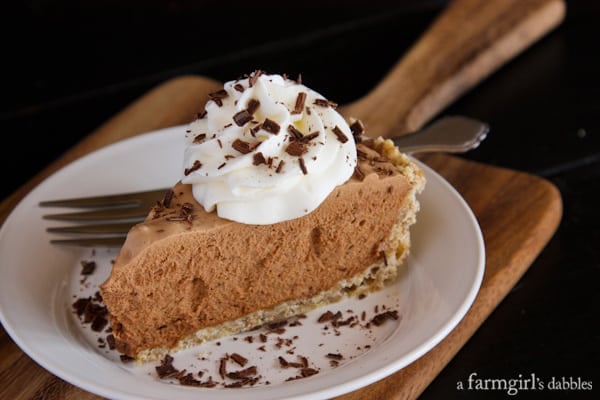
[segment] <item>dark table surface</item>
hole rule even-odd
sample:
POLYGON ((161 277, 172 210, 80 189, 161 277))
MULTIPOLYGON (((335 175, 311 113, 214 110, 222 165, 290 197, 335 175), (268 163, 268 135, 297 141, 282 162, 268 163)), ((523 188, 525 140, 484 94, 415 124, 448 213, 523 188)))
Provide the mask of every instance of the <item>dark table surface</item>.
MULTIPOLYGON (((155 85, 180 74, 198 74, 225 81, 257 69, 293 75, 302 74, 306 84, 342 104, 366 94, 423 31, 447 2, 443 1, 349 2, 342 8, 326 1, 319 6, 306 3, 293 6, 245 4, 227 5, 214 1, 201 4, 183 1, 112 2, 74 2, 56 1, 26 1, 6 7, 2 41, 0 127, 5 142, 2 162, 2 197, 9 195, 85 135, 155 85)), ((600 334, 597 328, 600 311, 600 48, 600 1, 569 0, 564 24, 475 87, 441 113, 473 116, 489 123, 492 132, 480 148, 460 157, 540 175, 557 185, 564 203, 564 216, 556 234, 513 290, 420 397, 424 399, 476 397, 507 398, 506 391, 468 392, 455 389, 474 372, 478 377, 507 379, 533 374, 544 379, 568 377, 593 382, 593 391, 544 392, 545 398, 596 398, 600 379, 600 334)), ((533 391, 521 391, 518 398, 535 396, 533 391)))

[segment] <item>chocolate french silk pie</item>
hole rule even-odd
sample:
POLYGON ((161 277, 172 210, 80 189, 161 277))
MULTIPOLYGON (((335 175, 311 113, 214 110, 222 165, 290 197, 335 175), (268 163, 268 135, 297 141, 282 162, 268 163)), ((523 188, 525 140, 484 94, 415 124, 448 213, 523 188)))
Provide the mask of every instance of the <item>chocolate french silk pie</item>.
POLYGON ((361 121, 344 119, 336 110, 336 104, 296 80, 257 71, 226 84, 223 89, 210 95, 204 109, 182 134, 186 142, 181 178, 141 223, 132 228, 101 291, 119 351, 142 362, 159 359, 168 353, 296 315, 350 296, 380 289, 397 275, 410 249, 410 228, 415 222, 419 207, 418 196, 426 184, 421 169, 388 140, 366 138, 361 121))

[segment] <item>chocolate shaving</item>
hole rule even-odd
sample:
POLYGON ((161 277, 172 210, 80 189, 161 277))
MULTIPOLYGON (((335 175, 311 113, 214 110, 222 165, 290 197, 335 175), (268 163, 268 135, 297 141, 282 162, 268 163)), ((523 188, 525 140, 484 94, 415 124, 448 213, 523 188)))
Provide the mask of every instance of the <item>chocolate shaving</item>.
POLYGON ((286 148, 285 152, 292 156, 300 156, 307 152, 308 150, 304 144, 300 142, 296 141, 292 141, 286 148))
POLYGON ((306 367, 307 368, 304 368, 300 371, 303 378, 308 377, 313 375, 318 374, 319 371, 315 369, 306 367))
POLYGON ((241 110, 233 116, 233 119, 236 124, 237 125, 241 127, 253 119, 252 114, 247 110, 241 110))
POLYGON ((120 361, 124 363, 126 363, 130 362, 134 360, 134 358, 125 354, 121 354, 120 357, 120 361))
POLYGON ((335 134, 337 138, 341 143, 345 143, 349 140, 348 138, 340 128, 336 125, 333 129, 333 133, 335 134))
POLYGON ((107 308, 100 303, 95 303, 91 296, 86 298, 80 298, 73 303, 72 306, 75 312, 83 323, 86 324, 91 323, 91 329, 97 332, 102 331, 108 322, 106 318, 108 314, 107 308))
POLYGON ((172 363, 173 361, 173 357, 167 354, 161 361, 161 365, 155 367, 155 369, 159 377, 159 378, 163 379, 173 377, 180 372, 174 367, 172 363))
POLYGON ((96 332, 100 332, 101 331, 105 328, 108 323, 108 320, 101 315, 97 315, 93 320, 91 325, 91 329, 96 332))
POLYGON ((294 109, 291 114, 299 114, 303 111, 307 95, 307 93, 303 92, 299 92, 297 96, 295 104, 294 109))
POLYGON ((280 160, 280 161, 277 167, 275 172, 277 173, 281 173, 282 170, 285 163, 285 161, 284 160, 280 160))
POLYGON ((319 317, 318 322, 320 323, 324 323, 329 321, 333 321, 334 323, 342 317, 342 312, 338 311, 334 314, 333 312, 329 311, 327 311, 319 317))
MULTIPOLYGON (((178 377, 178 380, 181 385, 186 386, 202 387, 207 388, 211 388, 216 387, 217 383, 213 381, 211 376, 205 381, 200 381, 194 378, 192 373, 188 373, 178 377)), ((199 372, 199 376, 203 373, 199 372)))
POLYGON ((232 147, 239 152, 243 154, 247 154, 251 152, 258 144, 257 145, 253 145, 248 142, 244 141, 240 139, 236 139, 232 144, 232 147))
POLYGON ((300 140, 304 137, 303 133, 292 125, 288 125, 287 131, 291 134, 294 139, 299 140, 300 140))
POLYGON ((303 158, 299 158, 299 163, 300 169, 301 169, 303 174, 306 175, 308 174, 308 172, 303 158))
POLYGON ((242 367, 245 366, 248 361, 248 359, 244 357, 237 353, 234 353, 229 357, 242 367))
POLYGON ((257 377, 250 378, 246 378, 242 380, 239 380, 230 384, 227 384, 223 386, 226 388, 240 388, 244 386, 252 386, 256 384, 259 380, 261 376, 257 376, 257 377))
POLYGON ((95 271, 96 265, 95 261, 81 261, 82 270, 81 271, 81 275, 91 275, 95 271))
POLYGON ((278 328, 273 328, 269 330, 269 333, 281 334, 285 333, 286 329, 282 327, 276 327, 278 328))
POLYGON ((106 338, 106 343, 107 341, 110 350, 114 350, 116 346, 116 340, 113 334, 109 334, 106 338))
POLYGON ((398 320, 399 318, 398 311, 396 310, 391 310, 379 314, 373 317, 370 322, 374 324, 375 326, 379 326, 383 324, 388 320, 398 320))
POLYGON ((270 323, 266 326, 270 329, 273 330, 284 327, 288 324, 288 321, 284 319, 285 320, 282 320, 270 323))
POLYGON ((182 204, 181 209, 182 214, 186 215, 190 214, 193 210, 194 207, 192 203, 186 202, 182 204))
POLYGON ((280 366, 283 368, 303 368, 306 366, 304 362, 290 362, 281 356, 278 357, 278 358, 280 366))
POLYGON ((356 139, 359 139, 361 135, 363 135, 365 131, 365 129, 364 125, 361 120, 356 119, 350 126, 351 131, 353 135, 356 139))
POLYGON ((362 171, 358 165, 357 165, 354 170, 354 177, 360 181, 361 181, 364 179, 365 175, 362 171))
POLYGON ((187 176, 191 173, 197 170, 203 166, 199 160, 195 160, 190 168, 186 168, 184 171, 184 175, 187 176))
POLYGON ((198 118, 196 119, 203 119, 207 114, 207 112, 204 108, 201 112, 197 113, 196 117, 198 118))
POLYGON ((306 135, 302 138, 302 141, 306 143, 319 136, 319 132, 313 132, 306 135))
POLYGON ((193 143, 202 143, 206 138, 206 133, 201 133, 197 135, 196 135, 193 140, 193 143))
POLYGON ((253 165, 257 166, 261 164, 266 164, 266 160, 262 152, 258 152, 254 154, 253 159, 253 165))
POLYGON ((178 378, 179 383, 184 386, 201 386, 202 382, 194 378, 192 373, 188 373, 178 378))
POLYGON ((239 83, 237 83, 232 87, 235 87, 233 88, 239 92, 243 93, 245 89, 243 85, 239 83))
POLYGON ((341 360, 343 359, 343 355, 338 353, 328 353, 325 357, 330 359, 337 360, 341 360))
POLYGON ((173 198, 174 194, 173 190, 169 189, 168 189, 165 194, 162 203, 164 207, 168 208, 171 206, 171 202, 173 198))
POLYGON ((180 212, 175 215, 171 212, 165 219, 168 221, 186 221, 191 223, 194 217, 193 212, 194 207, 192 203, 186 202, 180 206, 180 212))
POLYGON ((316 131, 305 135, 293 125, 288 125, 288 129, 287 129, 291 136, 290 135, 290 140, 296 141, 305 144, 318 137, 320 132, 316 131))
POLYGON ((215 92, 209 93, 208 97, 209 95, 210 100, 214 101, 220 108, 223 104, 222 99, 223 99, 229 96, 225 89, 222 89, 215 92))
POLYGON ((108 313, 107 308, 101 305, 94 303, 89 303, 85 310, 83 318, 84 323, 92 323, 98 318, 104 318, 108 313))
POLYGON ((335 109, 338 106, 337 103, 335 103, 326 99, 315 99, 313 104, 314 104, 321 107, 331 107, 335 109))
POLYGON ((256 366, 252 366, 245 369, 238 371, 230 372, 225 375, 229 378, 237 380, 244 379, 251 377, 257 374, 257 368, 256 366))
POLYGON ((328 310, 318 318, 318 322, 320 323, 324 323, 329 321, 334 318, 332 317, 334 316, 333 312, 332 312, 328 310))
POLYGON ((288 367, 289 363, 281 356, 279 356, 278 359, 281 367, 286 368, 288 367))
POLYGON ((280 130, 280 126, 278 123, 267 118, 263 121, 262 125, 262 129, 272 134, 278 134, 280 130))
POLYGON ((260 70, 256 70, 249 78, 249 87, 253 87, 256 82, 260 76, 264 74, 264 71, 260 70))
POLYGON ((251 115, 254 114, 259 107, 260 106, 260 102, 258 100, 254 99, 250 99, 248 102, 247 106, 247 110, 251 115))
POLYGON ((225 379, 226 375, 227 375, 226 366, 227 361, 228 357, 224 357, 220 359, 219 366, 219 373, 222 379, 225 379))
POLYGON ((250 132, 253 137, 255 137, 257 132, 262 128, 262 124, 258 123, 260 124, 258 124, 250 129, 250 132))
POLYGON ((298 358, 300 358, 302 366, 304 367, 308 367, 308 359, 306 357, 299 355, 298 358))
POLYGON ((338 327, 350 325, 355 319, 355 318, 353 315, 345 320, 341 320, 337 319, 333 321, 332 320, 332 325, 337 328, 338 327))

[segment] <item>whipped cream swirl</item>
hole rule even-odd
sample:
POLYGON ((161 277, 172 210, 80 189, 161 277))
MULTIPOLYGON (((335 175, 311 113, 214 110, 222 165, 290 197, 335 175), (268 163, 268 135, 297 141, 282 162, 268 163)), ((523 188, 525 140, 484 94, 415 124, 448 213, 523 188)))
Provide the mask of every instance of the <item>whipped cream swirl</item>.
POLYGON ((258 71, 243 79, 227 82, 222 90, 211 94, 203 113, 189 126, 186 135, 182 183, 193 185, 193 195, 208 213, 216 209, 220 217, 247 224, 271 224, 301 217, 316 209, 335 188, 348 180, 353 174, 357 161, 355 141, 348 123, 335 109, 335 104, 325 99, 322 95, 298 82, 279 75, 268 75, 258 71))

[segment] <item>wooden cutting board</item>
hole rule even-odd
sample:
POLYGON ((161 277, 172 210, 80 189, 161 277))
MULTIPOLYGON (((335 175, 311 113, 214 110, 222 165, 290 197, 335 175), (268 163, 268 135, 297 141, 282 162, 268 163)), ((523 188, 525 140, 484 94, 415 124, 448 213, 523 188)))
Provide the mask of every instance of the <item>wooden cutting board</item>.
MULTIPOLYGON (((565 11, 564 2, 553 0, 502 0, 498 1, 460 0, 452 3, 415 45, 398 63, 375 89, 356 102, 339 108, 343 115, 361 118, 371 132, 387 136, 416 129, 427 122, 448 104, 561 22, 565 11), (463 28, 454 36, 448 32, 457 26, 463 28), (422 68, 424 58, 430 68, 422 68)), ((415 399, 461 348, 522 276, 555 232, 562 216, 562 202, 558 190, 548 181, 522 172, 495 167, 443 154, 430 154, 420 158, 448 180, 462 195, 474 212, 482 229, 486 248, 485 274, 480 291, 468 313, 452 332, 434 348, 419 359, 395 374, 364 388, 340 397, 345 400, 372 398, 383 399, 415 399)), ((4 220, 21 198, 40 182, 61 167, 93 150, 122 139, 157 129, 189 122, 204 103, 209 93, 220 88, 220 83, 203 77, 183 76, 163 83, 146 94, 89 135, 0 204, 0 221, 4 220)), ((17 347, 0 327, 0 398, 19 400, 44 399, 67 399, 90 400, 99 398, 54 376, 40 367, 17 347)))

